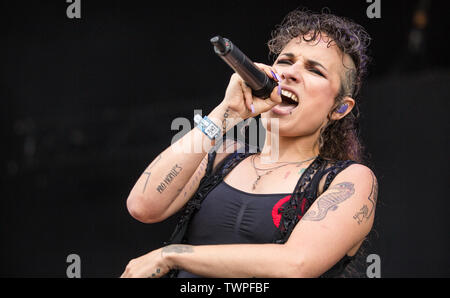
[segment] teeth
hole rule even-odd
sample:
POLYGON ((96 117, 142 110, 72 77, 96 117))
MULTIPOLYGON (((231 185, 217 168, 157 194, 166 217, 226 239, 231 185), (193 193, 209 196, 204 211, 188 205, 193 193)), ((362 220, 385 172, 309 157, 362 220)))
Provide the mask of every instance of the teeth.
POLYGON ((295 101, 295 102, 299 102, 299 101, 296 95, 292 93, 291 92, 286 90, 282 90, 281 94, 295 101))

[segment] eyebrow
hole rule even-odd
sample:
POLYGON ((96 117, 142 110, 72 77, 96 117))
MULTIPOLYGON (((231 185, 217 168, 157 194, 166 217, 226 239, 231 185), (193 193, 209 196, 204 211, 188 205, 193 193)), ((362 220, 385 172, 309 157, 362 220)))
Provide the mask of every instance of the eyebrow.
MULTIPOLYGON (((305 59, 305 63, 310 65, 313 66, 318 66, 322 68, 326 71, 328 71, 322 64, 317 61, 309 59, 305 59)), ((291 59, 294 59, 296 56, 292 53, 282 53, 284 54, 280 54, 280 56, 286 56, 291 59)))

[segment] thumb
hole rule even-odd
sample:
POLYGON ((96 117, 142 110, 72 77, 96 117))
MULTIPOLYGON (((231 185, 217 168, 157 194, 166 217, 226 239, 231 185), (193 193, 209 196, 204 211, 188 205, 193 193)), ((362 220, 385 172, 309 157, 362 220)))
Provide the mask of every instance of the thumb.
POLYGON ((260 114, 267 111, 271 109, 282 102, 281 95, 281 86, 279 85, 275 88, 274 88, 269 98, 265 99, 258 98, 254 98, 253 103, 255 110, 255 114, 260 114))

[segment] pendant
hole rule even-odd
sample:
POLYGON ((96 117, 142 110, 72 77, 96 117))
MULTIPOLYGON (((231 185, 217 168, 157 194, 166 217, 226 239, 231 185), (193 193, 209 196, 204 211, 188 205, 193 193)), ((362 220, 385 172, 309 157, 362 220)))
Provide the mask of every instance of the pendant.
POLYGON ((255 190, 256 186, 259 181, 261 177, 262 176, 258 176, 258 177, 254 183, 253 184, 253 190, 255 190))

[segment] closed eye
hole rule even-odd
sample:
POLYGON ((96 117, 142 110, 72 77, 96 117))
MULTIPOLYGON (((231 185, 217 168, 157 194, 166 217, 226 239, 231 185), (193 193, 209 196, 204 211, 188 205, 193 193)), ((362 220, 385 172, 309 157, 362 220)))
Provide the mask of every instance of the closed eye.
POLYGON ((280 60, 276 63, 279 64, 283 64, 292 65, 293 64, 292 61, 288 60, 280 60))
MULTIPOLYGON (((310 66, 309 71, 314 73, 325 78, 325 76, 322 72, 317 69, 313 67, 311 67, 310 66)), ((278 60, 277 63, 278 64, 292 65, 294 63, 290 60, 282 59, 283 60, 278 60)))
POLYGON ((324 77, 326 77, 322 74, 323 73, 318 70, 313 68, 308 70, 320 76, 324 77))
MULTIPOLYGON (((326 78, 326 77, 323 73, 313 66, 311 65, 306 65, 306 69, 307 67, 309 71, 320 76, 324 78, 326 78)), ((293 65, 293 61, 286 59, 280 59, 282 60, 278 60, 277 63, 278 64, 293 65)))

